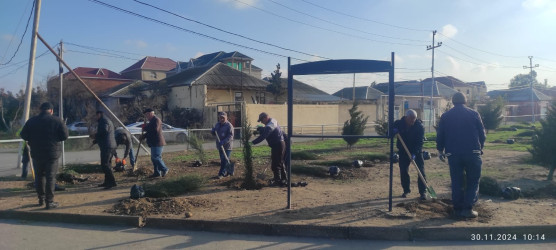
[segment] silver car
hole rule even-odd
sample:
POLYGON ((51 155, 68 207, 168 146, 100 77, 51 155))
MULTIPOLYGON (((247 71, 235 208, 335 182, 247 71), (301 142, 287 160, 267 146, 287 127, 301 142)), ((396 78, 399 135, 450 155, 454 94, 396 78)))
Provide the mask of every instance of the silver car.
MULTIPOLYGON (((163 135, 166 141, 169 142, 177 142, 182 143, 186 142, 186 141, 188 134, 188 130, 186 129, 173 127, 173 126, 163 123, 162 125, 163 135)), ((136 122, 125 126, 132 134, 136 134, 140 135, 142 132, 142 127, 144 123, 145 122, 136 122)))

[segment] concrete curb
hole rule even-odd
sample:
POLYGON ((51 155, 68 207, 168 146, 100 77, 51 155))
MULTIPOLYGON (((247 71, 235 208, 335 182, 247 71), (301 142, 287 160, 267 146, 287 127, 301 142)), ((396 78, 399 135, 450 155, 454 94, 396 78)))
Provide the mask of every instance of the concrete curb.
POLYGON ((513 234, 516 240, 527 241, 542 241, 556 240, 556 225, 507 226, 491 227, 438 227, 416 228, 390 227, 363 227, 341 226, 301 225, 224 221, 210 221, 185 219, 143 218, 139 216, 89 215, 45 212, 35 212, 6 210, 0 212, 0 219, 35 220, 40 221, 85 224, 110 225, 118 225, 162 229, 185 230, 205 231, 225 233, 265 235, 346 239, 403 241, 420 240, 436 241, 434 240, 448 241, 452 240, 465 241, 469 240, 494 241, 501 240, 514 241, 513 234), (536 239, 544 234, 544 240, 536 239))
POLYGON ((128 216, 106 215, 96 215, 74 214, 63 213, 45 212, 34 212, 22 211, 6 210, 4 211, 0 211, 0 219, 7 219, 30 220, 38 221, 57 222, 65 223, 84 224, 111 225, 118 225, 138 227, 143 227, 142 218, 139 216, 128 216))

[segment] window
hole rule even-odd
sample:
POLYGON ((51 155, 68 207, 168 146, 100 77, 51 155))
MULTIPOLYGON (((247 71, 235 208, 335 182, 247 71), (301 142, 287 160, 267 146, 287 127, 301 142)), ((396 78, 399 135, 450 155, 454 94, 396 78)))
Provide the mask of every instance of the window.
POLYGON ((466 92, 467 96, 468 95, 470 94, 470 90, 468 89, 466 92))
POLYGON ((157 75, 156 72, 152 71, 154 72, 150 72, 150 77, 154 79, 157 79, 157 75))
POLYGON ((264 104, 266 103, 265 96, 265 92, 256 92, 256 100, 258 104, 264 104))
POLYGON ((243 93, 241 92, 235 92, 235 102, 242 102, 243 100, 243 93))

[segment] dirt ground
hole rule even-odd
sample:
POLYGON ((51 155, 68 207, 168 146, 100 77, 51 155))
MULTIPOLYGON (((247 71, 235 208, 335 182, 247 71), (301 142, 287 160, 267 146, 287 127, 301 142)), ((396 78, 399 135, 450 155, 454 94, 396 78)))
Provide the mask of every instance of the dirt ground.
MULTIPOLYGON (((145 169, 144 174, 137 177, 117 172, 118 187, 106 191, 96 186, 103 181, 103 174, 83 174, 87 181, 66 184, 67 190, 56 192, 55 200, 61 204, 60 208, 48 211, 54 213, 99 214, 131 214, 152 217, 177 218, 190 218, 202 220, 220 220, 250 222, 346 226, 392 226, 396 227, 463 226, 556 225, 556 183, 546 181, 547 169, 526 163, 524 159, 530 153, 498 150, 486 150, 483 159, 483 175, 497 179, 502 187, 511 186, 520 187, 525 195, 532 196, 509 201, 499 197, 481 196, 476 208, 480 218, 468 220, 457 220, 451 216, 449 178, 448 165, 434 158, 425 162, 427 178, 439 196, 437 200, 418 201, 417 182, 417 173, 411 169, 411 187, 413 191, 408 198, 401 198, 402 189, 400 184, 398 167, 394 164, 392 211, 389 211, 389 162, 367 162, 362 168, 343 168, 339 177, 318 177, 294 175, 291 182, 307 182, 306 187, 292 187, 291 192, 291 209, 286 208, 288 203, 287 188, 265 187, 259 190, 240 190, 236 188, 244 172, 240 161, 236 162, 236 176, 222 179, 209 178, 201 189, 179 197, 169 198, 145 198, 130 201, 130 187, 134 184, 161 181, 144 178, 151 171, 149 158, 140 158, 139 167, 145 169)), ((34 191, 28 187, 29 182, 13 178, 0 181, 0 210, 45 211, 35 206, 37 200, 34 191)), ((171 170, 166 178, 189 173, 197 173, 209 177, 215 176, 219 168, 218 162, 213 162, 201 167, 192 167, 190 162, 174 160, 180 153, 164 154, 165 161, 171 170)), ((270 171, 263 172, 270 159, 256 159, 256 172, 259 177, 270 177, 270 171)), ((311 165, 311 161, 295 161, 294 164, 311 165)))

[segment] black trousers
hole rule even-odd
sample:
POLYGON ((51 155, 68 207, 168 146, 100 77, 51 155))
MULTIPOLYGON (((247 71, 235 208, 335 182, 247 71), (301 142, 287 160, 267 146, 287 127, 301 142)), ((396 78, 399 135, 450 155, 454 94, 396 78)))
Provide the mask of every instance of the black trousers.
POLYGON ((48 203, 53 202, 56 179, 55 178, 57 173, 58 167, 58 158, 37 159, 33 158, 33 165, 36 177, 36 191, 38 195, 39 200, 44 200, 48 203))
MULTIPOLYGON (((411 193, 410 183, 410 179, 409 170, 412 164, 410 159, 405 151, 399 153, 400 158, 399 163, 401 182, 402 187, 405 193, 411 193)), ((426 179, 424 168, 424 161, 421 153, 417 153, 415 159, 415 161, 422 175, 426 179)), ((419 193, 423 195, 426 191, 426 186, 417 175, 418 181, 418 185, 419 193)))
POLYGON ((111 166, 111 160, 115 149, 111 148, 101 148, 100 152, 101 164, 102 169, 105 175, 104 185, 105 184, 111 185, 116 184, 115 178, 112 171, 111 166))
POLYGON ((285 171, 284 161, 285 151, 285 143, 286 142, 282 141, 280 142, 270 146, 271 148, 271 169, 273 172, 275 181, 286 180, 287 180, 287 175, 285 171))

